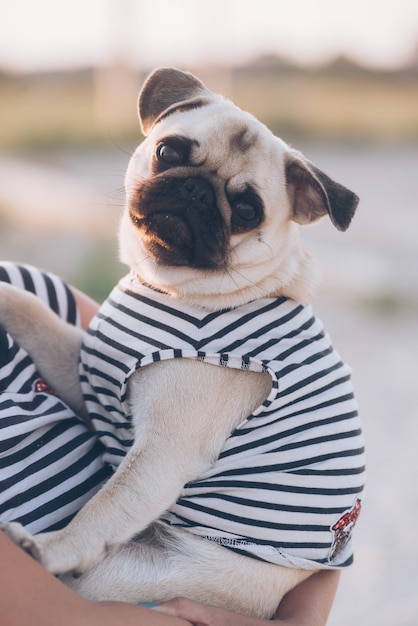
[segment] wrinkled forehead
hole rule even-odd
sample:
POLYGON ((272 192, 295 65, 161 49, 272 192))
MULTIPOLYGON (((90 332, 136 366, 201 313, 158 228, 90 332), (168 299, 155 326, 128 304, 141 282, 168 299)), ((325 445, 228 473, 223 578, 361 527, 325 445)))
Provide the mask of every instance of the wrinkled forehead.
POLYGON ((217 171, 224 163, 228 162, 228 168, 235 164, 236 169, 254 167, 262 161, 263 157, 268 159, 271 153, 277 154, 278 148, 277 139, 266 127, 250 114, 241 110, 229 101, 220 98, 205 106, 183 112, 176 112, 163 120, 154 129, 155 141, 160 141, 165 137, 172 135, 188 138, 192 143, 192 150, 193 160, 217 171))
POLYGON ((226 129, 229 132, 226 138, 229 144, 229 149, 232 154, 244 154, 261 148, 262 138, 260 135, 260 125, 257 123, 250 125, 246 120, 236 120, 236 122, 227 124, 226 129))
POLYGON ((230 118, 226 116, 221 116, 212 120, 207 129, 207 135, 202 135, 200 139, 201 143, 195 154, 205 159, 205 166, 217 172, 222 175, 224 165, 230 174, 244 170, 256 170, 260 160, 260 155, 269 150, 269 144, 263 139, 263 135, 258 124, 250 124, 247 120, 230 118))

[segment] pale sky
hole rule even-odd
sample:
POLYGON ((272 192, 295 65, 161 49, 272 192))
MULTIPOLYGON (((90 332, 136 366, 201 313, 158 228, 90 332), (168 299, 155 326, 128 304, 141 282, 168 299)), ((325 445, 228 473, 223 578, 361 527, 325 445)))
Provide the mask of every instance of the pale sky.
POLYGON ((418 43, 418 0, 234 0, 0 0, 0 67, 27 71, 102 64, 118 55, 123 56, 139 66, 168 65, 193 65, 200 62, 229 64, 249 60, 260 54, 273 53, 287 56, 294 60, 313 63, 341 53, 350 55, 354 59, 378 66, 395 66, 410 57, 418 43))

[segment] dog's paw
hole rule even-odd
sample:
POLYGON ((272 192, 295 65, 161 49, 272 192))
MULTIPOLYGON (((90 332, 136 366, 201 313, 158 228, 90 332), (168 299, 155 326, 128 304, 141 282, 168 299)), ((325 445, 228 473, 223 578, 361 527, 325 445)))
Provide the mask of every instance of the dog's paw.
POLYGON ((0 529, 16 544, 38 561, 42 561, 40 553, 34 536, 30 533, 18 522, 4 522, 0 524, 0 529))
POLYGON ((77 542, 73 542, 61 531, 56 531, 34 535, 27 531, 20 523, 14 522, 0 523, 0 528, 14 543, 20 547, 53 574, 63 574, 68 573, 74 576, 81 576, 82 573, 91 566, 94 559, 88 550, 88 546, 78 546, 77 542))

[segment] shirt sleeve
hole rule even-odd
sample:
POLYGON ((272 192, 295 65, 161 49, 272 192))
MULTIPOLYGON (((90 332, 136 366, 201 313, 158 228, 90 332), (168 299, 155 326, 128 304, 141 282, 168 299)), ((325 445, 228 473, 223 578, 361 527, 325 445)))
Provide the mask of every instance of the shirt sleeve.
POLYGON ((80 326, 80 317, 73 294, 67 283, 53 273, 43 271, 33 266, 25 264, 19 264, 11 262, 0 262, 0 281, 7 282, 19 288, 35 294, 46 304, 60 317, 71 324, 80 326))
MULTIPOLYGON (((43 380, 30 356, 10 335, 0 328, 0 521, 19 521, 32 533, 61 529, 95 493, 110 475, 112 470, 102 461, 102 448, 95 435, 53 391, 43 380)), ((63 319, 74 324, 79 324, 79 317, 72 291, 65 282, 53 274, 41 271, 32 266, 0 261, 0 280, 35 294, 63 319)))

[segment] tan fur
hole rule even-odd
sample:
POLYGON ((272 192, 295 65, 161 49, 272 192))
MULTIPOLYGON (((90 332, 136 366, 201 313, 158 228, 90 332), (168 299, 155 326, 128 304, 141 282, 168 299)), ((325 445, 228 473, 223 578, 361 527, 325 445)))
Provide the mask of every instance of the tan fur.
MULTIPOLYGON (((121 257, 141 282, 212 311, 233 307, 264 296, 283 295, 306 303, 316 282, 314 265, 310 255, 299 246, 297 223, 308 223, 327 213, 338 228, 346 229, 358 202, 354 194, 331 181, 249 114, 204 87, 195 77, 177 70, 164 68, 153 73, 142 90, 139 103, 142 126, 148 137, 133 155, 126 176, 127 205, 120 227, 121 257), (159 178, 202 176, 214 191, 227 238, 225 257, 210 269, 164 264, 154 251, 155 245, 136 226, 130 210, 137 193, 148 183, 158 184, 159 178), (256 190, 263 202, 263 218, 258 226, 245 232, 232 232, 230 198, 250 186, 256 190), (167 135, 185 136, 192 141, 191 161, 161 174, 154 171, 156 148, 167 135)), ((195 479, 215 461, 231 431, 268 397, 271 386, 270 375, 229 369, 180 358, 147 366, 132 376, 128 390, 134 429, 134 444, 111 479, 62 531, 32 536, 17 523, 3 527, 14 540, 31 553, 53 573, 82 572, 80 579, 66 578, 66 582, 90 599, 161 600, 183 595, 261 617, 270 617, 283 594, 311 573, 273 565, 236 554, 178 528, 168 528, 157 520, 176 501, 185 483, 195 479)), ((5 285, 0 285, 0 322, 29 351, 45 377, 77 412, 81 410, 76 361, 81 339, 79 333, 54 316, 34 298, 5 285)))

